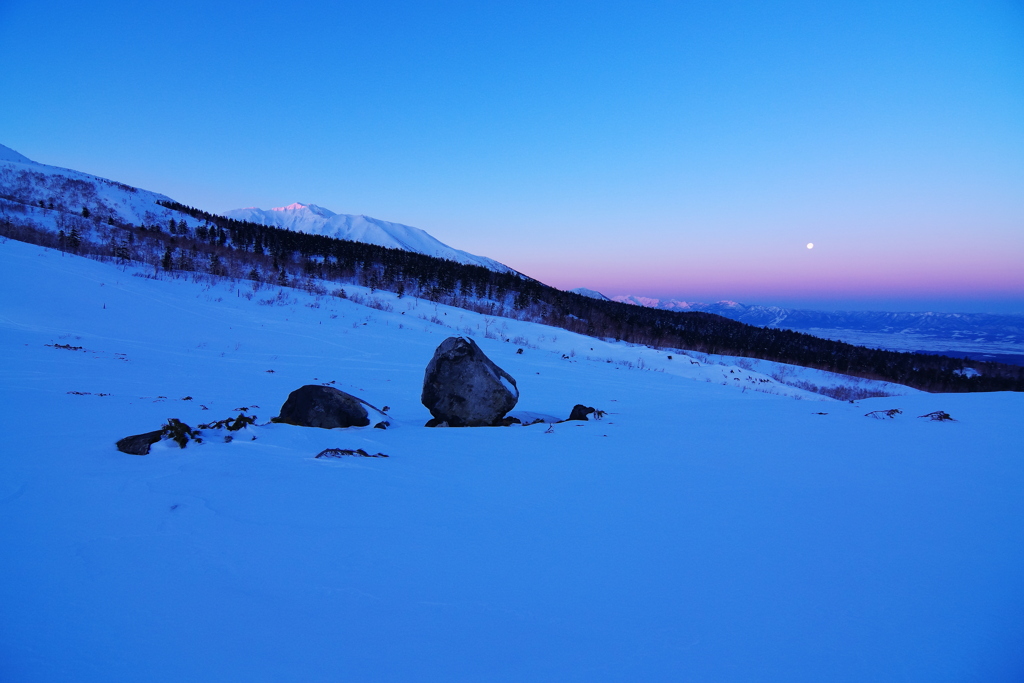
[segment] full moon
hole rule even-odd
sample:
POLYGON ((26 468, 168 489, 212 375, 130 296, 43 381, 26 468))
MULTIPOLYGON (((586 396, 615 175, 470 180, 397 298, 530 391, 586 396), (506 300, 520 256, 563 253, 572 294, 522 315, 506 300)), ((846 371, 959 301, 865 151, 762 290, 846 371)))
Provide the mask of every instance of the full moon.
POLYGON ((805 246, 807 246, 807 249, 813 249, 814 245, 813 243, 809 243, 805 246))

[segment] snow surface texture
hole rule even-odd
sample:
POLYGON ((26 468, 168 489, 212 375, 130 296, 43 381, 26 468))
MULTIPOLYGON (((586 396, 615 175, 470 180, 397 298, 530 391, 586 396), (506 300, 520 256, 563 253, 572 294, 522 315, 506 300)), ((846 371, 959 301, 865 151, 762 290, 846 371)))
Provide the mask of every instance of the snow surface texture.
POLYGON ((919 351, 970 357, 979 360, 990 360, 1024 364, 1024 315, 1006 315, 920 312, 914 313, 843 311, 830 312, 781 308, 773 306, 750 306, 730 301, 722 301, 711 304, 633 296, 616 296, 615 301, 666 310, 708 312, 756 326, 793 329, 823 338, 876 348, 907 352, 919 351))
MULTIPOLYGON (((763 379, 789 365, 746 370, 744 359, 714 359, 596 340, 553 329, 346 286, 349 300, 199 276, 159 281, 102 263, 7 240, 0 245, 0 387, 3 440, 0 461, 0 681, 28 681, 1011 681, 1024 672, 1024 496, 1024 462, 1018 441, 1024 398, 1019 394, 908 395, 857 402, 838 402, 763 379), (491 358, 518 380, 521 415, 565 417, 576 402, 609 411, 602 420, 503 428, 426 429, 429 413, 418 401, 425 366, 444 337, 471 334, 491 358), (267 423, 295 387, 323 381, 388 410, 392 429, 321 430, 267 423), (246 406, 262 426, 231 433, 207 430, 203 445, 157 444, 145 458, 116 452, 115 439, 154 429, 172 416, 195 426, 231 415, 246 406), (314 458, 325 448, 358 449, 390 458, 314 458), (958 422, 933 422, 915 417, 936 410, 947 410, 958 422), (865 412, 901 408, 894 419, 870 419, 865 412)), ((804 369, 818 384, 828 376, 804 369)))
POLYGON ((313 204, 294 203, 287 206, 265 210, 257 208, 247 208, 228 211, 224 215, 229 218, 288 229, 299 232, 321 235, 419 253, 465 264, 478 265, 499 272, 515 272, 510 268, 487 257, 477 256, 448 246, 421 229, 361 215, 337 214, 313 204))

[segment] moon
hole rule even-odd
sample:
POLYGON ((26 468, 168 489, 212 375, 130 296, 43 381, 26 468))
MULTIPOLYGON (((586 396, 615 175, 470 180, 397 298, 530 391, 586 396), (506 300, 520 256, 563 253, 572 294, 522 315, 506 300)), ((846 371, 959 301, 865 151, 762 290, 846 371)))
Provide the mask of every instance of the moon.
POLYGON ((814 244, 812 243, 808 243, 806 246, 808 250, 812 249, 814 248, 814 244))

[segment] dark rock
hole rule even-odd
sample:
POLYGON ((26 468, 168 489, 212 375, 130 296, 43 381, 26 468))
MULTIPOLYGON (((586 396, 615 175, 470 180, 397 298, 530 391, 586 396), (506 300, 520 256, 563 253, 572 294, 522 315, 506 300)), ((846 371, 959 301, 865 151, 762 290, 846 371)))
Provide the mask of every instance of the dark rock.
POLYGON ((439 426, 443 422, 452 427, 497 425, 508 411, 514 408, 518 400, 518 390, 514 379, 489 359, 472 339, 452 336, 441 343, 426 368, 421 400, 435 418, 427 426, 439 426))
POLYGON ((163 434, 163 429, 150 432, 126 437, 115 443, 119 451, 129 454, 138 455, 145 455, 149 454, 151 445, 159 441, 163 434))
POLYGON ((279 415, 273 422, 328 429, 367 426, 370 422, 364 402, 353 396, 332 387, 317 385, 306 385, 292 392, 282 407, 279 415))
POLYGON ((576 404, 573 408, 570 415, 566 421, 577 420, 584 421, 588 421, 588 415, 594 413, 596 409, 592 407, 585 406, 581 404, 576 404))
POLYGON ((390 424, 390 423, 386 421, 382 421, 375 424, 373 428, 379 429, 386 430, 390 424))

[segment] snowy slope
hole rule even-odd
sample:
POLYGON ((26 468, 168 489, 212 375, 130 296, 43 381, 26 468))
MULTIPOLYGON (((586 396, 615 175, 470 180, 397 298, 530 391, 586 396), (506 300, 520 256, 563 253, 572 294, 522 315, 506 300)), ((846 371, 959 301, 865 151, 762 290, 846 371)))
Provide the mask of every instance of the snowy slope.
POLYGON ((313 204, 294 203, 287 206, 265 210, 257 208, 247 208, 228 211, 224 215, 230 218, 289 229, 295 231, 321 235, 420 253, 465 264, 479 265, 498 272, 514 272, 510 268, 491 259, 474 255, 453 248, 441 242, 423 230, 362 215, 337 214, 313 204))
POLYGON ((33 219, 38 224, 56 229, 63 213, 79 214, 83 208, 88 210, 95 220, 105 220, 111 217, 118 221, 135 225, 165 225, 169 217, 186 220, 192 227, 200 223, 157 204, 161 201, 172 201, 167 196, 78 171, 37 163, 6 147, 0 150, 0 208, 15 215, 28 211, 34 212, 33 219), (41 201, 46 208, 38 207, 41 201))
POLYGON ((14 681, 677 681, 1008 681, 1020 679, 1024 604, 1024 463, 1019 448, 1020 394, 931 395, 918 392, 849 404, 798 391, 782 397, 734 375, 764 378, 782 368, 743 368, 743 362, 660 352, 347 286, 349 300, 245 283, 137 278, 132 271, 7 240, 0 247, 0 424, 5 438, 0 460, 0 679, 14 681), (453 334, 473 334, 488 355, 518 379, 519 410, 564 417, 577 401, 609 411, 602 421, 504 428, 425 429, 428 413, 418 400, 425 366, 437 344, 453 334), (264 423, 298 385, 327 382, 390 411, 393 429, 318 430, 264 423), (239 433, 229 444, 215 431, 184 450, 162 443, 146 458, 119 454, 112 442, 177 416, 192 425, 226 417, 245 405, 264 425, 239 433), (319 460, 312 456, 327 447, 361 448, 390 458, 319 460), (915 416, 946 409, 958 422, 929 422, 915 416), (901 408, 895 419, 871 420, 865 412, 901 408))
POLYGON ((23 155, 10 148, 0 144, 0 161, 6 161, 24 164, 33 164, 35 163, 23 155))

